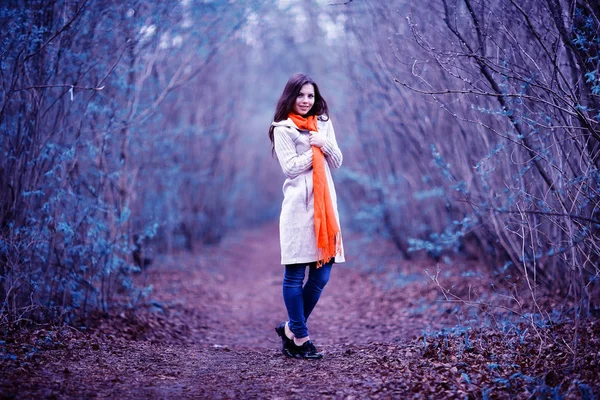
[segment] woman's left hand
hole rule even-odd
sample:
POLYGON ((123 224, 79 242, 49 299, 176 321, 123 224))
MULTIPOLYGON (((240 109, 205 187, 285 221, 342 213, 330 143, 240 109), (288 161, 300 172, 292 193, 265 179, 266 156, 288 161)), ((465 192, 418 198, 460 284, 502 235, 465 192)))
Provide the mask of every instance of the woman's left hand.
POLYGON ((326 140, 325 136, 319 133, 314 131, 310 131, 309 142, 311 146, 314 146, 320 148, 324 146, 326 142, 326 140))

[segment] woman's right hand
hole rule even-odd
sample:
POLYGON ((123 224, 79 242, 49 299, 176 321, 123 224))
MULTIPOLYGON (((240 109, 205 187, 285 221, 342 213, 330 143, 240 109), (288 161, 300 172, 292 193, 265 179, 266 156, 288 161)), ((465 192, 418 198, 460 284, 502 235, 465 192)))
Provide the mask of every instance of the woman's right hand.
POLYGON ((314 146, 320 148, 324 146, 326 142, 326 139, 324 135, 319 133, 319 132, 314 131, 310 131, 309 136, 309 142, 311 146, 314 146))

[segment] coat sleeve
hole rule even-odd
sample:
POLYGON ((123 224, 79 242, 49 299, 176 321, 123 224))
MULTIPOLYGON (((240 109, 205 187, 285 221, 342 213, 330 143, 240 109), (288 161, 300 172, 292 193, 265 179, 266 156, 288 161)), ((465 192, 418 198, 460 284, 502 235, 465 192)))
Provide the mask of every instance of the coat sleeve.
POLYGON ((274 132, 274 143, 275 151, 283 172, 288 178, 293 179, 303 172, 312 168, 312 150, 309 150, 301 154, 297 154, 295 144, 290 136, 286 132, 286 127, 275 127, 274 132))
POLYGON ((338 168, 342 165, 343 159, 342 153, 337 144, 334 129, 330 118, 327 125, 327 139, 326 144, 321 148, 324 154, 330 169, 334 169, 338 168))

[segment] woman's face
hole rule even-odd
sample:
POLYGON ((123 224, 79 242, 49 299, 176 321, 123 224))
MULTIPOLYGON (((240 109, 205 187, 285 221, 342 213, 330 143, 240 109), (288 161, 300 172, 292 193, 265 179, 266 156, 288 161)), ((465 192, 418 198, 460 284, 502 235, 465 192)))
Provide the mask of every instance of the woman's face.
POLYGON ((314 104, 315 100, 314 86, 309 83, 302 86, 300 92, 296 98, 294 106, 294 113, 305 116, 310 110, 314 104))

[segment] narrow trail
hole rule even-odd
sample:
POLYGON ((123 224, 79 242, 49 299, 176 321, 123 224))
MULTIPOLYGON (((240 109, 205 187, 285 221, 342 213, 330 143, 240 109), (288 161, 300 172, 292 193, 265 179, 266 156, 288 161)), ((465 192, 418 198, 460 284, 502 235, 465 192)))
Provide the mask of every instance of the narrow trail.
MULTIPOLYGON (((178 395, 217 398, 310 398, 331 397, 338 398, 371 396, 378 392, 370 390, 386 378, 371 375, 374 368, 381 369, 381 358, 370 352, 370 347, 397 344, 433 326, 418 303, 423 297, 414 295, 423 292, 433 300, 438 295, 436 289, 425 284, 427 277, 422 271, 409 273, 411 288, 396 285, 386 290, 374 282, 385 279, 354 261, 334 266, 330 282, 309 322, 310 332, 319 349, 325 352, 324 360, 314 362, 285 358, 280 351, 280 341, 273 328, 286 317, 281 291, 283 271, 280 264, 277 224, 271 224, 256 229, 229 236, 217 247, 207 248, 200 254, 177 257, 172 260, 183 264, 178 268, 174 265, 149 270, 149 282, 160 282, 154 295, 169 307, 180 305, 184 311, 193 311, 188 321, 187 346, 174 345, 171 351, 164 354, 165 359, 153 365, 157 377, 172 377, 162 385, 153 382, 152 396, 160 388, 167 397, 178 395)), ((384 246, 379 250, 378 259, 383 260, 396 252, 393 248, 384 246)), ((344 240, 351 255, 353 247, 361 246, 357 238, 349 237, 344 240)), ((396 278, 404 275, 400 271, 395 271, 396 278)))
MULTIPOLYGON (((349 262, 334 266, 330 281, 308 324, 311 335, 318 348, 325 353, 325 359, 318 361, 288 359, 280 353, 280 341, 273 328, 286 317, 281 291, 283 271, 279 261, 278 227, 275 223, 258 228, 230 235, 219 246, 200 248, 192 254, 184 253, 153 264, 138 284, 153 285, 149 308, 140 308, 132 317, 123 315, 122 322, 110 320, 65 348, 50 349, 36 361, 13 373, 20 383, 17 388, 3 384, 3 398, 51 397, 74 398, 93 396, 117 398, 344 398, 375 396, 384 387, 376 388, 386 381, 385 362, 370 349, 396 345, 433 326, 431 321, 426 322, 418 293, 435 298, 436 290, 424 284, 426 277, 422 272, 419 279, 407 274, 420 289, 397 285, 388 290, 373 282, 385 280, 371 269, 365 269, 352 254, 354 249, 364 245, 361 238, 345 237, 349 262), (380 372, 373 376, 374 367, 380 372)), ((379 260, 394 249, 381 247, 379 260)), ((406 384, 401 383, 397 390, 406 390, 406 384)), ((394 271, 394 277, 402 276, 402 271, 394 271)), ((397 360, 396 369, 403 363, 397 360)))
MULTIPOLYGON (((280 263, 277 225, 272 224, 228 238, 219 247, 207 249, 211 252, 200 257, 199 266, 191 272, 189 267, 165 274, 160 268, 154 280, 166 280, 172 283, 173 301, 198 310, 202 324, 192 342, 237 348, 276 349, 280 342, 272 329, 286 317, 281 290, 283 268, 280 263), (183 292, 180 290, 189 279, 196 284, 183 292)), ((363 344, 375 341, 396 341, 409 338, 432 326, 429 321, 423 326, 423 316, 414 312, 415 304, 409 293, 404 296, 400 287, 387 291, 386 296, 381 295, 382 286, 377 286, 369 276, 372 271, 366 271, 350 256, 351 262, 334 265, 331 279, 309 323, 310 330, 319 347, 342 344, 363 344)), ((421 269, 419 282, 411 282, 422 287, 428 278, 421 269)), ((430 286, 427 290, 434 298, 438 295, 430 286)), ((352 239, 345 241, 352 253, 352 239)), ((391 246, 388 250, 393 255, 397 253, 391 246)), ((415 271, 411 271, 410 279, 415 279, 415 271)))
MULTIPOLYGON (((477 398, 494 386, 502 398, 528 398, 532 393, 524 388, 532 382, 519 377, 538 372, 534 356, 540 347, 535 342, 525 343, 518 328, 503 335, 475 328, 439 336, 422 333, 456 326, 467 314, 445 301, 425 271, 435 272, 436 266, 415 262, 402 262, 391 244, 359 236, 345 235, 348 263, 334 265, 330 281, 309 321, 310 336, 326 357, 317 361, 290 359, 281 354, 280 341, 273 328, 286 318, 281 289, 283 270, 279 264, 278 225, 270 224, 255 229, 231 234, 217 246, 199 248, 194 251, 156 260, 138 279, 138 285, 153 285, 148 301, 131 312, 118 313, 85 331, 73 328, 28 330, 9 350, 18 355, 0 357, 0 399, 23 398, 59 398, 172 399, 187 398, 240 399, 263 398, 275 399, 450 398, 477 398), (507 348, 515 351, 501 355, 507 348)), ((440 272, 440 278, 461 296, 473 295, 478 278, 482 287, 489 288, 490 279, 473 265, 455 264, 440 272), (467 285, 464 276, 470 277, 467 285)), ((590 352, 589 371, 592 377, 597 356, 590 352)), ((555 375, 552 379, 573 382, 568 376, 555 375)), ((474 326, 482 323, 472 319, 474 326)))

